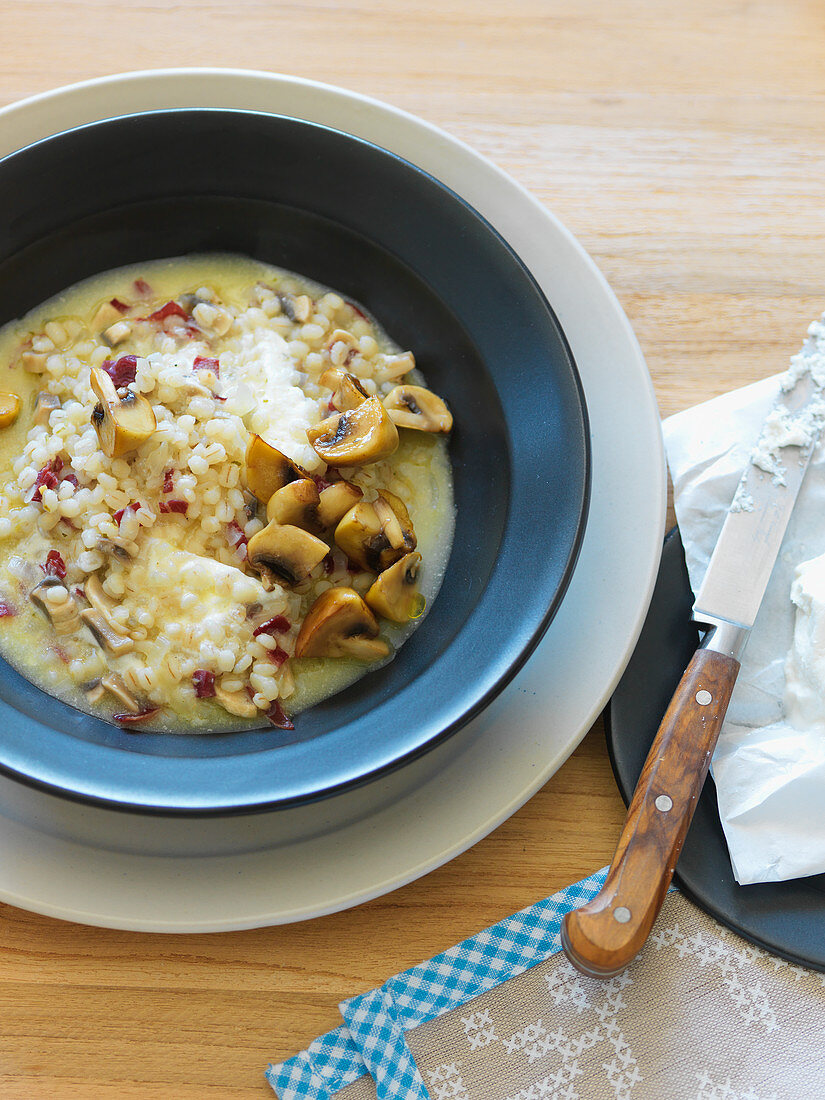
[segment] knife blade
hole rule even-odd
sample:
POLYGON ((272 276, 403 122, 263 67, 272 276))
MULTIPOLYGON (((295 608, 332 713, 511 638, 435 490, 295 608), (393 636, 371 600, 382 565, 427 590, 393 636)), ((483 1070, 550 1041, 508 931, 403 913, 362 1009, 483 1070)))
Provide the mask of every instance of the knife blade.
POLYGON ((675 691, 655 738, 632 799, 618 845, 602 889, 588 904, 565 915, 561 931, 562 949, 576 968, 590 977, 609 978, 623 970, 642 948, 661 908, 702 789, 740 667, 740 658, 763 597, 825 416, 825 397, 808 370, 800 370, 798 355, 796 369, 786 374, 778 401, 764 423, 758 441, 740 481, 695 600, 693 618, 708 629, 675 691))

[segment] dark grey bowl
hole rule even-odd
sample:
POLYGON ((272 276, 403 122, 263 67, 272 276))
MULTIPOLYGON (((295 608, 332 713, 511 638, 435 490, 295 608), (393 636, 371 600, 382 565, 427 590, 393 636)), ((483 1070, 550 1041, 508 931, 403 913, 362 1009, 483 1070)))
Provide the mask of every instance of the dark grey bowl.
POLYGON ((38 143, 0 161, 0 324, 83 278, 112 267, 160 257, 215 250, 236 251, 303 273, 367 305, 401 345, 412 347, 431 387, 444 396, 456 416, 451 445, 457 512, 456 538, 442 590, 425 621, 392 663, 299 717, 293 734, 271 729, 196 737, 127 733, 58 702, 0 661, 0 772, 79 800, 125 809, 188 814, 246 812, 315 799, 371 778, 420 754, 471 719, 506 685, 536 646, 567 588, 583 534, 589 491, 589 442, 582 390, 569 348, 551 308, 518 257, 475 211, 436 180, 386 151, 336 131, 293 119, 240 111, 171 109, 84 126, 38 143))

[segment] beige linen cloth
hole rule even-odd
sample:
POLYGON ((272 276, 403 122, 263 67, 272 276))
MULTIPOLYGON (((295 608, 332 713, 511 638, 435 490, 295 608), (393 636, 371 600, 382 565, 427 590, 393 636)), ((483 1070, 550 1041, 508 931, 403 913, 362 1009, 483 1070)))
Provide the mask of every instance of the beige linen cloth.
MULTIPOLYGON (((407 1041, 432 1100, 825 1100, 825 975, 796 966, 753 946, 714 921, 677 892, 671 892, 643 953, 623 974, 607 982, 584 978, 559 953, 453 1010, 406 1033, 407 1041)), ((378 1093, 371 1077, 362 1077, 335 1093, 335 1100, 375 1100, 378 1093)))

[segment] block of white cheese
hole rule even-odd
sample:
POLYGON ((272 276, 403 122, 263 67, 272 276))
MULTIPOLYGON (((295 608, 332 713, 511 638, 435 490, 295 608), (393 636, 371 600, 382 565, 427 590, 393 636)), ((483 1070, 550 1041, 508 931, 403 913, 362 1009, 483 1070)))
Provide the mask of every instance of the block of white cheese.
POLYGON ((798 565, 791 589, 791 599, 796 608, 793 643, 787 657, 785 671, 786 681, 784 702, 787 719, 795 728, 804 730, 819 726, 825 731, 825 554, 798 565))

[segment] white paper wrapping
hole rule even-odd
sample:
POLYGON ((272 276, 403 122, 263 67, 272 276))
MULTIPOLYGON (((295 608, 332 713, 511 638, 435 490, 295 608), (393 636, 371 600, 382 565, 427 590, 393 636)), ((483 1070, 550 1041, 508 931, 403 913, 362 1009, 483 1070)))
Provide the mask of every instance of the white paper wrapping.
MULTIPOLYGON (((821 443, 813 456, 762 605, 746 649, 741 670, 712 765, 721 816, 736 880, 741 884, 784 880, 825 872, 825 729, 797 730, 787 722, 783 707, 785 658, 793 640, 794 608, 789 598, 796 565, 825 553, 825 446, 821 443)), ((778 396, 780 374, 670 417, 664 423, 665 446, 674 486, 674 501, 692 588, 697 591, 743 471, 759 435, 761 425, 778 396)))

